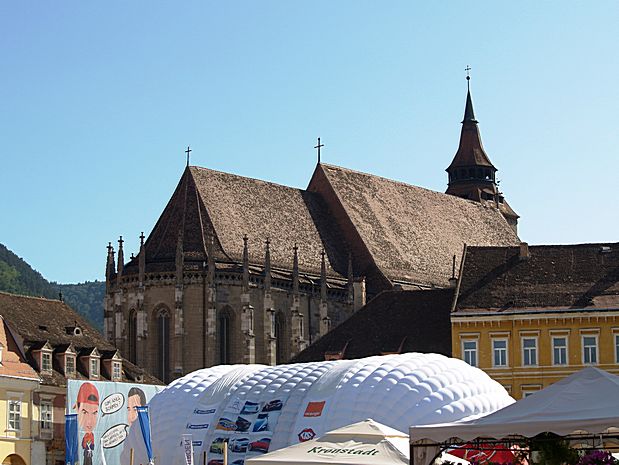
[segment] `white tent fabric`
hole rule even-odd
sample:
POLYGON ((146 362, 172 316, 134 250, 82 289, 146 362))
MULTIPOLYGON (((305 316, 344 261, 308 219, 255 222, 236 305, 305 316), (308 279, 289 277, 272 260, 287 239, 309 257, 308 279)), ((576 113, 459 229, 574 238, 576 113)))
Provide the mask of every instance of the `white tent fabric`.
POLYGON ((409 442, 406 434, 381 424, 371 419, 367 419, 329 432, 318 438, 246 460, 244 465, 280 465, 284 464, 301 465, 308 464, 361 465, 365 464, 380 465, 409 464, 409 442))
POLYGON ((455 438, 470 440, 480 437, 500 439, 512 435, 531 437, 543 432, 552 432, 559 435, 565 435, 575 432, 587 432, 591 434, 598 434, 606 431, 610 428, 619 428, 619 377, 593 367, 588 367, 563 379, 540 391, 485 417, 470 421, 459 421, 455 423, 411 426, 409 430, 411 442, 424 439, 440 442, 455 438))
MULTIPOLYGON (((369 418, 404 432, 412 424, 440 423, 475 418, 486 415, 514 402, 502 386, 481 370, 470 366, 463 361, 436 354, 407 353, 396 355, 378 356, 355 360, 326 361, 275 366, 253 365, 218 366, 199 370, 175 381, 150 401, 152 441, 157 464, 176 465, 183 463, 182 434, 192 434, 195 458, 201 460, 205 451, 211 461, 223 459, 222 443, 227 440, 230 447, 229 462, 234 465, 246 459, 318 437, 331 430, 369 418)), ((138 425, 134 423, 123 446, 122 463, 128 463, 130 448, 135 450, 135 463, 146 463, 138 425)))

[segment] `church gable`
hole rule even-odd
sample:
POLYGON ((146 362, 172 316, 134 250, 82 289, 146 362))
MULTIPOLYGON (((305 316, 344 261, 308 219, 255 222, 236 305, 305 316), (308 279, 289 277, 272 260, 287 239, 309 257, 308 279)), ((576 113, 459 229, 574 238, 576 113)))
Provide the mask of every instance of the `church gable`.
MULTIPOLYGON (((455 254, 459 260, 464 244, 475 245, 515 245, 519 243, 518 238, 497 209, 455 197, 379 177, 321 163, 317 168, 328 181, 328 186, 335 194, 349 221, 354 225, 355 233, 363 242, 376 265, 388 279, 426 285, 447 286, 452 270, 452 258, 455 254)), ((308 189, 320 192, 326 188, 324 183, 310 182, 308 189)), ((346 238, 352 242, 356 238, 346 238)), ((313 181, 319 177, 315 174, 313 181)))

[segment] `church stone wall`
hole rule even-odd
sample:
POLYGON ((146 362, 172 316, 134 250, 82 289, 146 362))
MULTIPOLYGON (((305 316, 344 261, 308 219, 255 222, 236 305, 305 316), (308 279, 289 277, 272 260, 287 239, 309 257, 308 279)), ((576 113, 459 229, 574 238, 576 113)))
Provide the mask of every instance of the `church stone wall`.
MULTIPOLYGON (((269 293, 265 290, 262 276, 251 276, 248 292, 244 290, 240 274, 228 273, 215 276, 215 286, 209 286, 204 275, 187 273, 179 287, 172 274, 165 276, 146 276, 143 287, 132 277, 123 278, 120 284, 112 283, 106 296, 105 322, 106 334, 128 358, 132 356, 130 348, 130 320, 134 314, 137 327, 133 361, 156 376, 162 376, 158 361, 162 350, 159 341, 157 316, 163 311, 168 315, 169 359, 167 381, 203 367, 219 364, 221 360, 218 317, 226 313, 230 318, 230 352, 229 363, 252 363, 275 364, 277 360, 277 346, 285 361, 319 338, 325 326, 321 324, 319 285, 301 284, 298 295, 294 295, 292 282, 284 281, 274 283, 269 293), (272 334, 273 320, 277 315, 281 324, 281 334, 276 342, 272 334), (253 312, 253 325, 248 322, 247 312, 253 312)), ((327 312, 331 322, 331 326, 335 326, 352 314, 353 309, 344 289, 329 290, 327 296, 327 312)))

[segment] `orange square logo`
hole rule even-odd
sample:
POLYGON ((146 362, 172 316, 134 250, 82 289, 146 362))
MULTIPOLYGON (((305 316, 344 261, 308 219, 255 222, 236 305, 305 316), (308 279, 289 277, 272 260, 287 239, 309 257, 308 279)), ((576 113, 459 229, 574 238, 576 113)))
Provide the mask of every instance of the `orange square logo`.
POLYGON ((321 401, 319 402, 309 402, 304 413, 304 417, 317 417, 321 416, 323 409, 325 405, 326 401, 321 401))

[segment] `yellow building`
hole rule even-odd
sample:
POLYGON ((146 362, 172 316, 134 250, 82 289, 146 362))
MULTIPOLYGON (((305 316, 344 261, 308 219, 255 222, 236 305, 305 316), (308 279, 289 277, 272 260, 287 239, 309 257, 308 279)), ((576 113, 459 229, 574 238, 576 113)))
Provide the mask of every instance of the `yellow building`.
POLYGON ((519 247, 465 247, 451 315, 453 355, 481 368, 501 384, 517 399, 539 390, 584 367, 592 365, 619 375, 619 244, 592 244, 568 246, 528 246, 524 243, 519 247))
POLYGON ((22 349, 19 345, 19 339, 13 333, 0 315, 0 431, 0 465, 24 465, 45 463, 45 444, 36 439, 36 423, 32 419, 39 416, 33 406, 33 393, 38 388, 40 380, 37 374, 27 362, 22 349))

